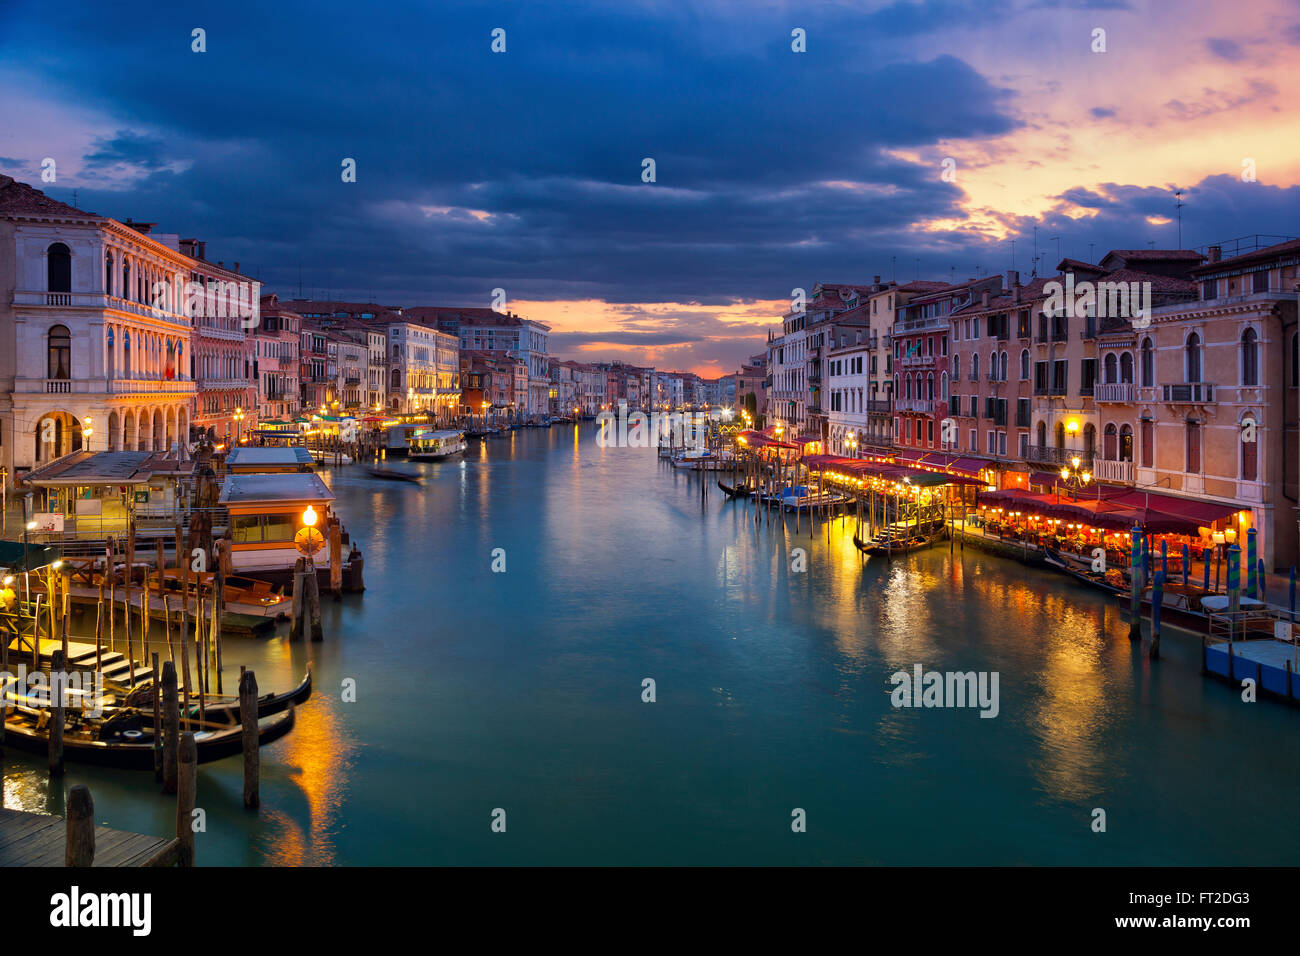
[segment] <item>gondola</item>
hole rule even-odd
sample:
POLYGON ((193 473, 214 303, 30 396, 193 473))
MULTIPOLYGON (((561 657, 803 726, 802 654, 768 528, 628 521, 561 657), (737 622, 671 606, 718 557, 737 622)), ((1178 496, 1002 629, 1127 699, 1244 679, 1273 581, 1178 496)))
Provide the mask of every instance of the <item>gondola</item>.
MULTIPOLYGON (((75 712, 69 712, 63 735, 63 749, 65 760, 121 769, 154 770, 154 732, 137 713, 123 713, 103 720, 78 720, 75 712)), ((44 757, 49 751, 48 732, 45 727, 50 711, 16 706, 5 721, 5 746, 44 757)), ((207 763, 241 753, 243 732, 240 724, 219 724, 209 720, 194 732, 198 763, 207 763)), ((259 746, 265 746, 289 732, 295 721, 294 712, 292 708, 284 712, 259 721, 258 736, 259 746)))
MULTIPOLYGON (((130 714, 138 715, 147 729, 153 726, 152 701, 152 683, 144 683, 131 690, 116 704, 106 704, 103 708, 104 719, 130 714)), ((277 693, 269 692, 259 697, 257 711, 259 719, 283 712, 291 705, 299 705, 308 700, 312 692, 312 673, 309 667, 300 684, 288 691, 277 693)), ((205 701, 203 712, 206 723, 226 724, 240 722, 241 712, 237 699, 222 697, 205 701)), ((7 691, 3 697, 5 705, 25 707, 32 710, 48 707, 48 685, 38 691, 20 698, 7 691)), ((182 708, 181 716, 197 720, 201 711, 196 697, 192 697, 188 710, 182 708)))
POLYGON ((368 469, 370 475, 373 477, 386 480, 405 481, 418 484, 423 482, 421 476, 397 470, 374 467, 368 469))
MULTIPOLYGON (((266 693, 258 698, 257 712, 259 719, 283 712, 291 705, 300 705, 310 697, 312 692, 312 673, 309 667, 300 684, 288 691, 278 693, 266 693)), ((238 723, 242 717, 237 699, 220 698, 205 702, 204 711, 207 722, 226 723, 238 723)), ((152 686, 136 687, 123 701, 123 706, 143 714, 146 725, 152 726, 152 686)), ((192 694, 189 711, 182 711, 182 717, 188 715, 196 720, 199 715, 199 704, 192 694)), ((106 714, 112 714, 112 708, 106 708, 106 714)))
POLYGON ((880 536, 868 542, 862 541, 855 532, 853 536, 854 545, 863 553, 870 555, 889 555, 906 554, 929 547, 944 537, 947 532, 946 527, 920 534, 911 533, 897 536, 887 542, 885 536, 880 536))
POLYGON ((751 496, 753 493, 752 489, 741 486, 730 486, 717 479, 717 486, 725 493, 728 498, 742 498, 751 496))

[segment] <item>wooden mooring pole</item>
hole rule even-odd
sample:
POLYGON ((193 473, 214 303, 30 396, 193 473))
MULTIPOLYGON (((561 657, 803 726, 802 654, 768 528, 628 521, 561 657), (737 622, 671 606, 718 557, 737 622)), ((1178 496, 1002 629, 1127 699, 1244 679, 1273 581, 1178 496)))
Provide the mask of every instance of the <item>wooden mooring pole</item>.
POLYGON ((178 865, 185 867, 193 866, 195 857, 193 817, 196 801, 197 771, 197 754, 194 733, 187 732, 181 736, 178 751, 178 780, 176 822, 176 837, 179 842, 178 865))
POLYGON ((65 720, 64 695, 66 676, 66 657, 61 649, 57 649, 52 653, 50 691, 50 718, 48 728, 48 751, 50 776, 61 777, 64 773, 63 733, 65 720))
POLYGON ((89 789, 84 785, 79 784, 72 787, 69 792, 66 814, 66 836, 65 865, 69 867, 88 867, 92 865, 95 853, 95 838, 94 805, 89 789))
POLYGON ((243 767, 243 789, 244 807, 254 810, 260 806, 259 783, 259 759, 257 701, 258 695, 256 678, 254 672, 241 667, 239 686, 239 701, 242 731, 243 767))
POLYGON ((178 785, 178 761, 179 709, 177 675, 174 661, 168 661, 163 664, 161 681, 162 689, 163 726, 162 789, 164 793, 175 793, 178 785))

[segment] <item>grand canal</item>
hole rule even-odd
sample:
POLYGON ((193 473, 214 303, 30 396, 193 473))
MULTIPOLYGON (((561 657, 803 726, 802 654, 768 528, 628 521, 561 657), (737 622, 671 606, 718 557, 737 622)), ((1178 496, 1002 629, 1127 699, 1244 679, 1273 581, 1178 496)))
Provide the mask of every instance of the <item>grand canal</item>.
MULTIPOLYGON (((863 567, 843 528, 754 525, 752 512, 657 461, 653 450, 598 448, 590 424, 529 431, 472 446, 464 461, 422 465, 424 486, 375 481, 358 467, 323 471, 366 555, 367 593, 324 604, 326 642, 290 645, 285 639, 227 642, 225 660, 255 666, 262 690, 285 688, 313 662, 317 688, 289 737, 263 750, 261 813, 242 811, 238 758, 200 768, 198 795, 207 827, 197 838, 198 864, 556 863, 561 864, 1202 864, 1291 863, 1300 825, 1290 811, 1300 715, 1271 700, 1252 704, 1199 674, 1199 640, 1170 631, 1155 665, 1131 645, 1116 607, 1065 580, 974 551, 947 548, 863 567), (975 709, 895 709, 888 695, 891 673, 925 669, 999 672, 1000 714, 983 720, 975 709), (791 833, 792 809, 807 811, 807 833, 791 833), (790 551, 806 549, 807 572, 792 572, 790 551), (507 832, 491 832, 493 809, 506 810, 507 832), (1106 810, 1106 833, 1092 832, 1093 808, 1106 810), (656 681, 656 702, 641 701, 646 676, 656 681), (505 573, 490 570, 497 548, 504 549, 505 573), (341 699, 347 679, 355 680, 356 702, 341 699)), ((174 805, 147 776, 70 767, 65 783, 89 782, 100 819, 118 828, 167 835, 174 826, 174 805)), ((10 753, 5 762, 6 805, 62 812, 41 762, 10 753)))

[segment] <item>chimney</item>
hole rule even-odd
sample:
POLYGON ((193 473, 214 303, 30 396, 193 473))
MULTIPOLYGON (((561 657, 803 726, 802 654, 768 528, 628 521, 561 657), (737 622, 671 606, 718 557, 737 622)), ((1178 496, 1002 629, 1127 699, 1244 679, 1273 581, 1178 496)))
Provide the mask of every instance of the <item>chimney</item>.
POLYGON ((873 278, 873 285, 879 286, 881 281, 881 276, 876 274, 873 278))
POLYGON ((218 261, 218 265, 220 268, 224 268, 224 261, 218 261))
POLYGON ((238 273, 240 268, 240 263, 235 260, 233 270, 234 272, 238 273))
POLYGON ((1211 263, 1215 263, 1221 261, 1222 255, 1222 251, 1220 246, 1215 245, 1208 248, 1208 261, 1211 263))

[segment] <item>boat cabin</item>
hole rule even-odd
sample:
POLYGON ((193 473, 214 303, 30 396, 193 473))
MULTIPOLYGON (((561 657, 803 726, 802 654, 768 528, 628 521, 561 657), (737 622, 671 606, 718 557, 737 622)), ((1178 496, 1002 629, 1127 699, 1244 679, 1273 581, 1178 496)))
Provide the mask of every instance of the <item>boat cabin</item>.
POLYGON ((314 470, 315 462, 309 450, 302 447, 255 447, 241 446, 232 450, 226 458, 226 469, 229 474, 275 474, 309 472, 314 470))
POLYGON ((232 474, 226 478, 218 504, 227 509, 230 519, 231 562, 234 569, 282 569, 291 567, 301 554, 295 546, 295 535, 306 526, 305 514, 310 506, 314 515, 316 528, 325 534, 331 503, 335 498, 317 474, 310 472, 276 474, 232 474))

